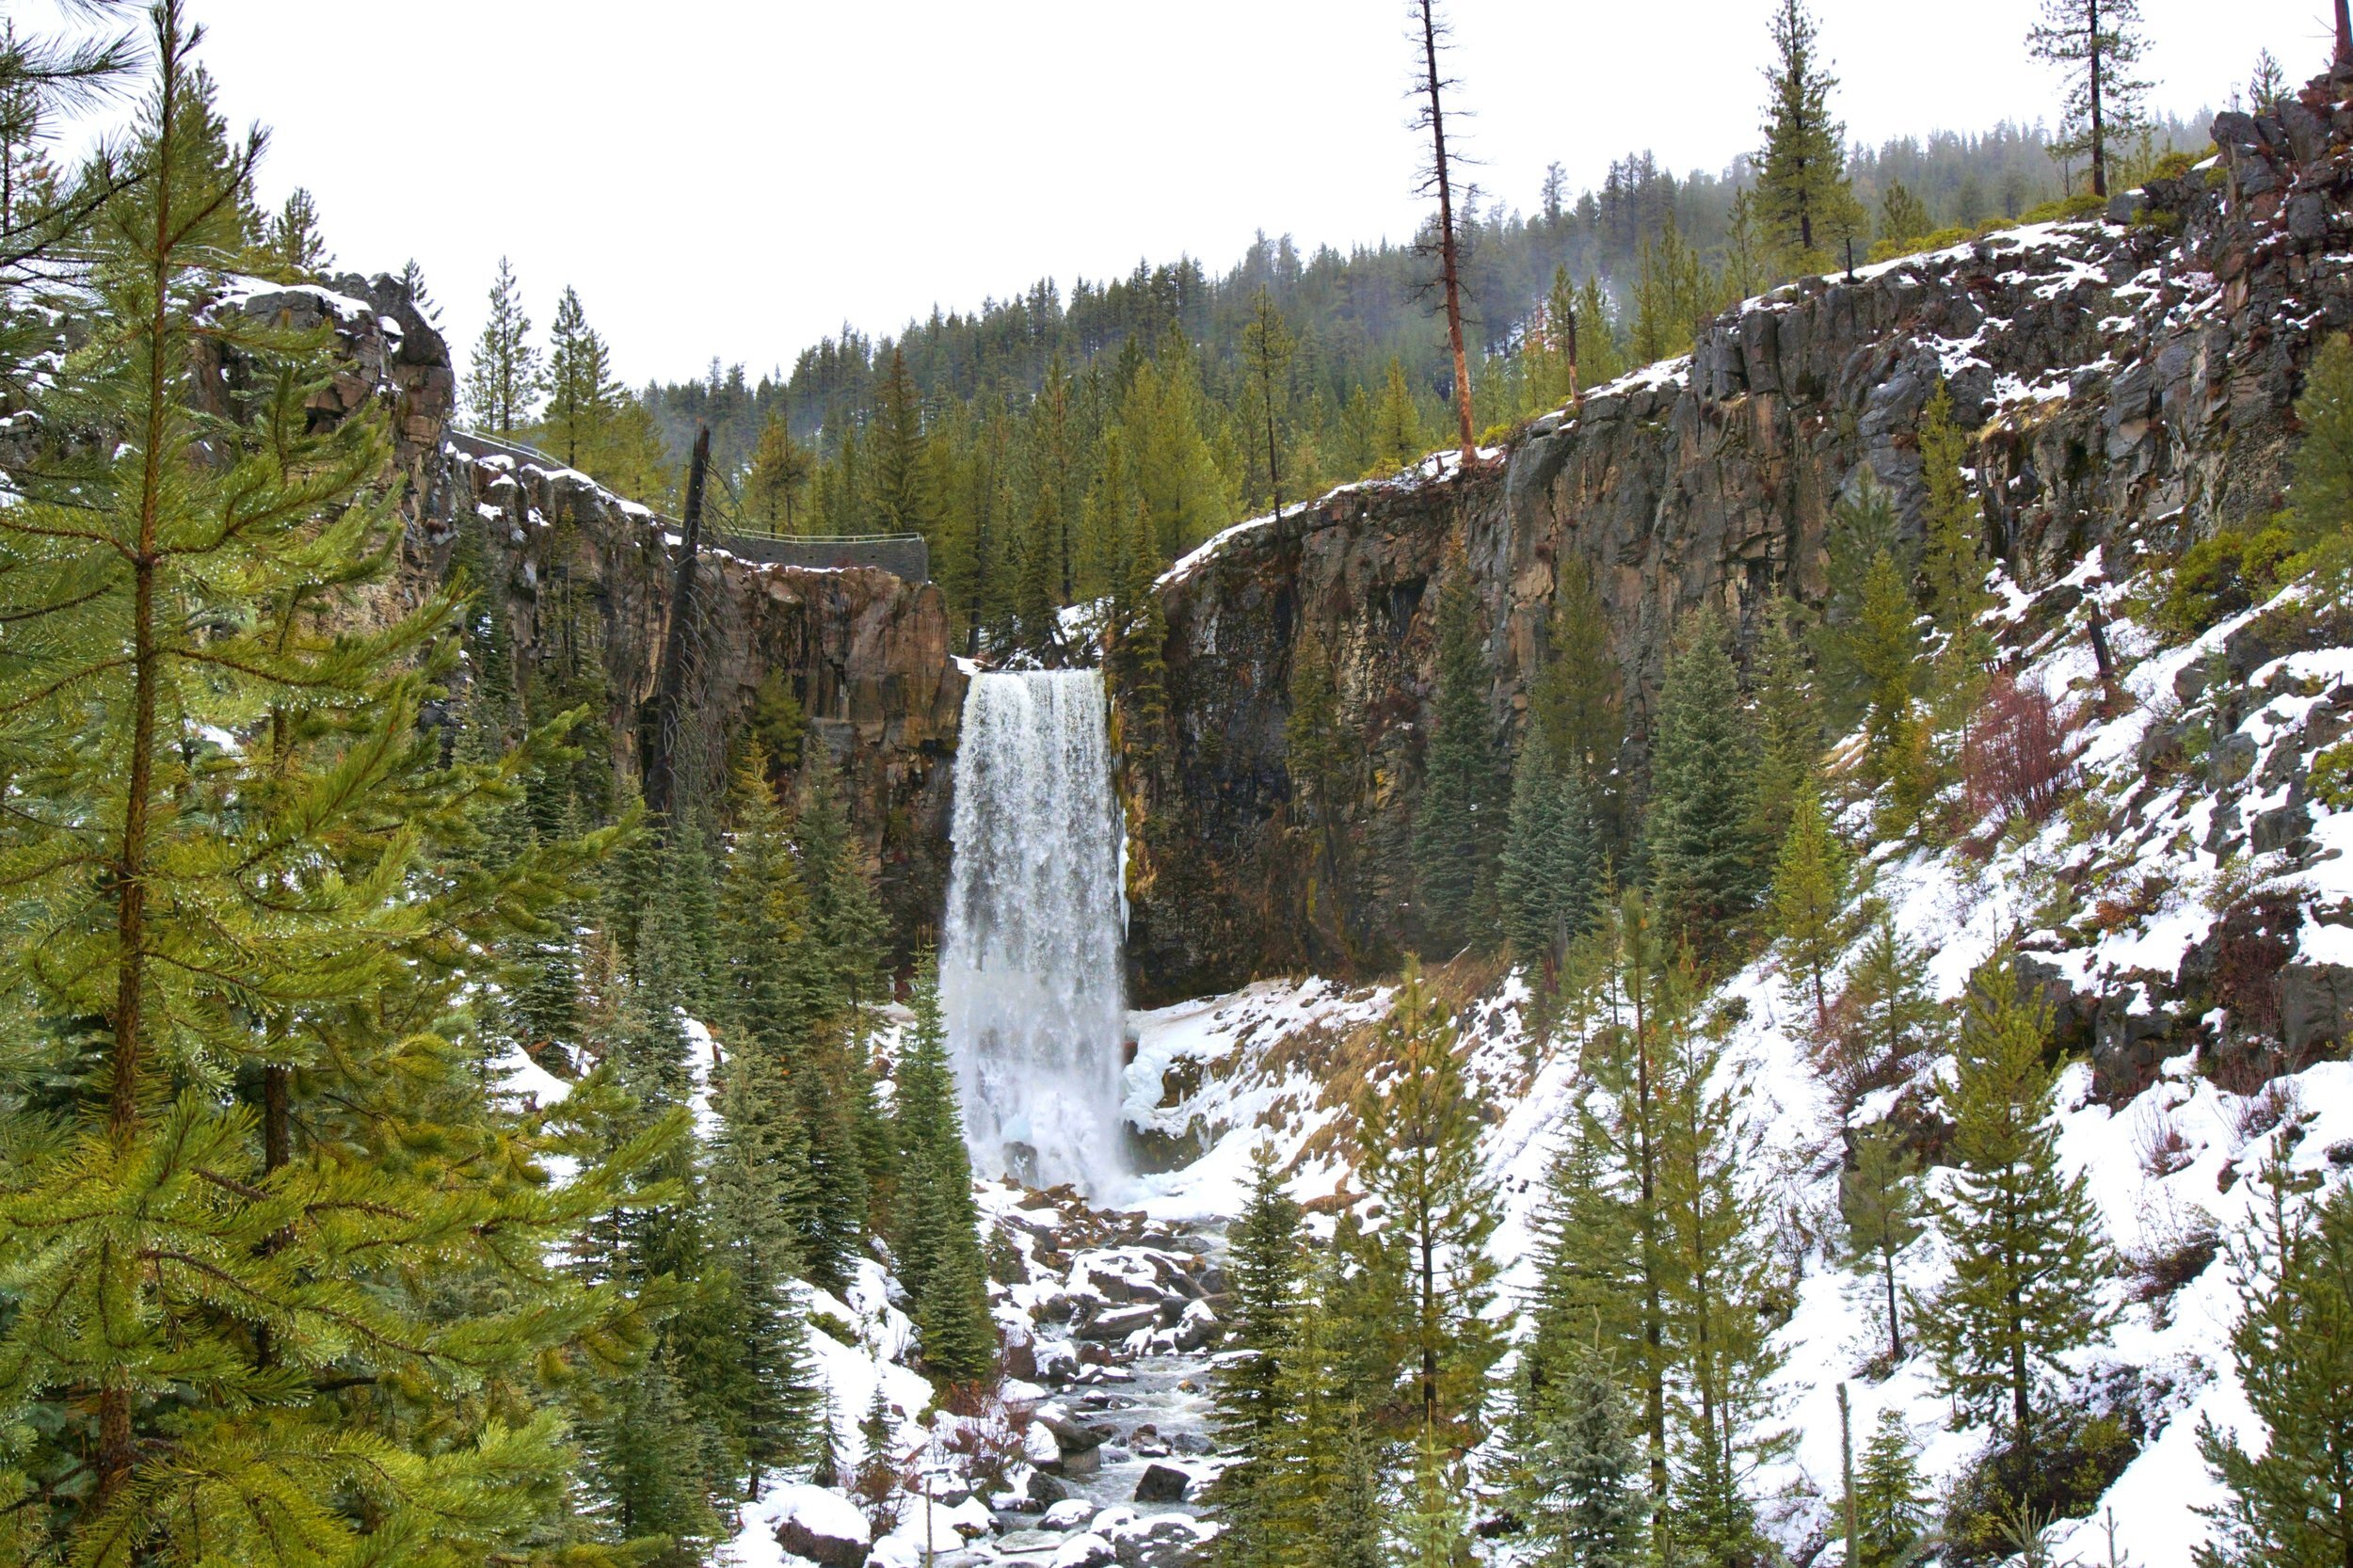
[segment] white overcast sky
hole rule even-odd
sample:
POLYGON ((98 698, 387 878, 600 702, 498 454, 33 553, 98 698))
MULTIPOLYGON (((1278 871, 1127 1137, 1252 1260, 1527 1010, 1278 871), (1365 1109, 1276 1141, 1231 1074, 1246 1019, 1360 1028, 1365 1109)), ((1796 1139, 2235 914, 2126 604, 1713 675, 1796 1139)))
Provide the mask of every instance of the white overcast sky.
MULTIPOLYGON (((510 255, 542 326, 562 284, 575 285, 629 380, 694 376, 714 354, 760 375, 848 321, 879 335, 933 308, 969 309, 1045 276, 1100 278, 1186 251, 1221 269, 1261 230, 1341 246, 1408 234, 1417 216, 1401 0, 193 0, 227 114, 273 127, 263 197, 311 187, 340 264, 371 272, 421 261, 461 359, 497 257, 510 255)), ((1649 147, 1672 168, 1718 168, 1756 139, 1769 0, 1452 0, 1465 150, 1484 162, 1472 177, 1527 209, 1554 159, 1580 189, 1615 155, 1649 147)), ((1865 138, 2047 116, 2056 84, 2021 46, 2040 0, 1814 0, 1851 136, 1865 138)), ((2185 112, 2219 104, 2266 45, 2300 82, 2326 56, 2329 0, 2142 0, 2157 104, 2185 112)))

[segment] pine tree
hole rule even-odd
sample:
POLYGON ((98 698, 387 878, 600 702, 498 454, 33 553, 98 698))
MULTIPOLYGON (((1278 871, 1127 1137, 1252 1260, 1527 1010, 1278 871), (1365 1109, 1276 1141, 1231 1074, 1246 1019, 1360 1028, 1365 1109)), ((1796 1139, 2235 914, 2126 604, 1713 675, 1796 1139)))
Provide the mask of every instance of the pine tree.
POLYGON ((1625 740, 1621 669, 1610 647, 1609 619, 1594 587, 1590 568, 1581 555, 1570 555, 1560 564, 1549 632, 1550 657, 1531 685, 1530 713, 1557 765, 1576 774, 1605 848, 1614 850, 1625 838, 1625 802, 1618 765, 1625 740))
POLYGON ((1519 959, 1552 969, 1592 925, 1601 898, 1606 867, 1602 844, 1578 774, 1557 763, 1552 748, 1541 736, 1529 735, 1516 759, 1505 841, 1497 872, 1497 895, 1506 936, 1519 959))
POLYGON ((2048 1003, 2026 996, 2012 956, 2006 950, 1986 962, 1973 977, 1945 1112, 1955 1126, 1950 1147, 1958 1169, 1932 1208, 1951 1258, 1952 1276, 1931 1304, 1913 1309, 1914 1331, 1934 1358, 1943 1385, 1968 1424, 2004 1425, 2010 1455, 2029 1474, 2035 1462, 2038 1420, 2049 1409, 2045 1373, 2064 1371, 2063 1356, 2096 1340, 2115 1318, 2103 1300, 2104 1247, 2084 1176, 2061 1170, 2054 1124, 2056 1076, 2042 1059, 2049 1033, 2048 1003))
POLYGON ((1280 1537, 1274 1529, 1284 1440, 1290 1414, 1283 1399, 1286 1361, 1296 1334, 1305 1255, 1301 1209, 1285 1192, 1271 1144, 1262 1141, 1254 1153, 1251 1192, 1229 1232, 1232 1336, 1240 1352, 1221 1358, 1215 1368, 1212 1421, 1221 1449, 1237 1457, 1214 1481, 1210 1498, 1225 1528, 1216 1551, 1222 1562, 1238 1566, 1270 1560, 1279 1554, 1280 1537))
POLYGON ((1829 95, 1838 84, 1819 52, 1817 25, 1803 0, 1778 0, 1769 22, 1775 58, 1765 70, 1769 94, 1764 129, 1765 145, 1756 157, 1760 216, 1795 269, 1822 270, 1834 244, 1862 228, 1862 216, 1844 170, 1844 126, 1830 115, 1829 95))
POLYGON ((746 758, 734 777, 731 842, 721 877, 716 920, 719 950, 717 1012, 730 1048, 751 1059, 756 1076, 782 1083, 806 1157, 809 1178, 790 1213, 802 1263, 812 1280, 829 1290, 844 1289, 867 1206, 852 1108, 828 1072, 826 1027, 834 1000, 834 974, 812 930, 813 915, 790 833, 766 776, 765 759, 756 752, 746 758))
POLYGON ((1866 778, 1887 791, 1895 825, 1901 827, 1916 820, 1927 792, 1923 754, 1926 728, 1915 708, 1914 690, 1920 670, 1918 621, 1908 591, 1892 554, 1883 550, 1873 557, 1865 575, 1860 614, 1848 641, 1864 696, 1866 778))
POLYGON ((899 1485, 893 1410, 886 1396, 882 1379, 876 1379, 869 1403, 859 1422, 860 1457, 851 1489, 869 1505, 870 1516, 883 1512, 881 1507, 899 1485))
POLYGON ((783 1078, 755 1052, 737 1052, 718 1071, 712 1099, 716 1124, 701 1170, 709 1231, 711 1347, 717 1352, 696 1368, 701 1399, 714 1409, 750 1495, 757 1496, 763 1472, 782 1466, 803 1453, 815 1400, 806 1362, 806 1330, 788 1286, 802 1268, 799 1234, 792 1220, 814 1201, 804 1134, 783 1078))
POLYGON ((855 1014, 875 1002, 883 990, 888 920, 879 904, 830 752, 821 744, 809 751, 804 764, 794 839, 801 874, 808 894, 811 934, 820 950, 832 989, 823 1004, 830 1012, 855 1014))
POLYGON ((612 376, 609 351, 601 336, 587 325, 578 294, 568 285, 561 295, 552 328, 544 385, 548 397, 542 418, 542 436, 553 455, 571 467, 584 468, 603 444, 624 392, 612 376))
POLYGON ((675 1374, 658 1354, 625 1375, 599 1416, 588 1423, 582 1443, 595 1478, 596 1513, 613 1537, 653 1548, 637 1559, 659 1568, 689 1568, 703 1561, 724 1528, 712 1505, 702 1455, 691 1439, 695 1431, 684 1394, 675 1374))
POLYGON ((1656 239, 1645 236, 1639 249, 1632 339, 1635 359, 1641 362, 1654 362, 1689 353, 1699 327, 1717 308, 1719 289, 1699 252, 1685 239, 1672 210, 1663 216, 1656 239))
POLYGON ((1251 1480, 1236 1539, 1214 1547, 1222 1562, 1271 1565, 1304 1560, 1321 1568, 1377 1568, 1386 1562, 1388 1461, 1393 1445, 1385 1433, 1396 1371, 1394 1250, 1378 1247, 1363 1235, 1353 1215, 1344 1215, 1295 1311, 1277 1368, 1273 1409, 1281 1419, 1268 1445, 1268 1462, 1251 1480))
POLYGON ((902 1208, 906 1217, 899 1250, 925 1368, 945 1383, 968 1383, 982 1379, 994 1364, 999 1347, 989 1313, 970 1168, 939 1004, 936 955, 927 949, 918 957, 911 997, 913 1018, 903 1056, 894 1120, 905 1186, 902 1208))
POLYGON ((1411 463, 1424 453, 1427 443, 1422 418, 1414 399, 1401 360, 1392 357, 1385 375, 1382 392, 1375 407, 1372 436, 1374 472, 1385 474, 1411 463))
POLYGON ((1529 1418, 1520 1424, 1525 1436, 1517 1448, 1516 1481, 1512 1499, 1535 1549, 1531 1560, 1547 1568, 1638 1568, 1645 1560, 1645 1532, 1649 1512, 1640 1458, 1630 1432, 1624 1396, 1599 1352, 1586 1350, 1576 1355, 1556 1388, 1524 1394, 1529 1418))
POLYGON ((1532 1306, 1535 1332, 1522 1353, 1522 1380, 1538 1401, 1564 1379, 1579 1354, 1600 1354, 1639 1390, 1651 1502, 1663 1505, 1669 1481, 1668 1380, 1672 1362, 1667 1299, 1673 1257, 1665 1224, 1660 1166, 1665 1132, 1658 1055, 1662 1048, 1656 932, 1640 891, 1628 890, 1607 915, 1593 940, 1588 993, 1573 1014, 1589 1021, 1580 1045, 1588 1086, 1575 1106, 1569 1137, 1555 1160, 1538 1218, 1538 1288, 1532 1306))
MULTIPOLYGON (((873 532, 920 534, 937 548, 938 513, 922 399, 908 370, 902 347, 892 346, 872 434, 873 532)), ((842 526, 837 532, 864 531, 842 526)))
POLYGON ((2206 1512, 2217 1527, 2215 1543, 2195 1553, 2201 1568, 2253 1568, 2257 1563, 2334 1568, 2353 1558, 2353 1189, 2339 1184, 2315 1200, 2299 1201, 2294 1193, 2304 1183, 2276 1160, 2265 1173, 2266 1202, 2257 1232, 2235 1250, 2241 1309, 2231 1337, 2232 1351, 2248 1400, 2264 1431, 2260 1454, 2205 1417, 2198 1434, 2201 1455, 2230 1496, 2206 1512))
POLYGON ((547 846, 493 872, 472 866, 486 808, 514 799, 547 733, 494 764, 443 764, 420 711, 448 678, 461 600, 439 592, 386 624, 332 613, 392 568, 402 523, 378 491, 392 442, 375 410, 327 426, 311 408, 340 369, 328 333, 288 332, 210 308, 249 234, 242 203, 251 161, 219 137, 181 6, 152 8, 152 88, 124 157, 140 178, 105 205, 88 309, 107 325, 58 368, 53 391, 110 439, 47 455, 0 517, 0 749, 13 807, 1 829, 0 1004, 10 1017, 0 1257, 11 1305, 0 1334, 8 1550, 29 1560, 282 1565, 391 1560, 440 1568, 533 1550, 561 1516, 571 1471, 551 1384, 565 1358, 588 1376, 611 1372, 645 1343, 667 1299, 574 1285, 554 1254, 683 1128, 669 1118, 552 1187, 536 1163, 576 1136, 575 1111, 515 1113, 484 1094, 492 1068, 462 1006, 521 913, 543 909, 611 840, 547 846), (249 369, 249 424, 199 416, 220 355, 249 369))
POLYGON ((1468 1518, 1463 1489, 1450 1470, 1434 1429, 1425 1429, 1418 1436, 1414 1452, 1414 1467, 1407 1484, 1397 1529, 1393 1560, 1403 1568, 1455 1568, 1468 1558, 1468 1518))
POLYGON ((1763 615, 1754 659, 1759 740, 1757 786, 1758 831, 1761 841, 1780 845, 1785 838, 1800 795, 1818 783, 1822 750, 1821 708, 1806 663, 1797 622, 1801 611, 1785 596, 1776 596, 1763 615))
POLYGON ((1487 1374, 1502 1347, 1482 1314, 1492 1296, 1497 1265, 1484 1245, 1501 1217, 1480 1167, 1477 1144, 1481 1122, 1473 1089, 1463 1074, 1455 1020, 1429 996, 1417 966, 1409 962, 1392 1010, 1378 1037, 1377 1059, 1390 1065, 1389 1075, 1362 1096, 1356 1112, 1359 1170, 1369 1194, 1380 1203, 1397 1244, 1406 1251, 1420 1422, 1432 1442, 1475 1423, 1485 1397, 1487 1374))
POLYGON ((1929 983, 1929 955, 1900 934, 1890 912, 1881 905, 1865 920, 1866 933, 1849 969, 1834 1013, 1836 1027, 1830 1049, 1820 1060, 1821 1069, 1838 1092, 1843 1113, 1866 1093, 1899 1082, 1943 1048, 1945 1010, 1929 983))
POLYGON ((1846 1228, 1842 1257, 1851 1270, 1877 1274, 1892 1368, 1905 1359, 1901 1309, 1896 1270, 1897 1257, 1923 1233, 1918 1164, 1900 1130, 1883 1120, 1854 1134, 1852 1165, 1841 1173, 1840 1209, 1846 1228))
POLYGON ((1753 824, 1756 750, 1721 621, 1710 608, 1692 615, 1668 662, 1652 762, 1653 798, 1645 836, 1657 903, 1673 925, 1703 954, 1721 951, 1732 928, 1753 910, 1766 880, 1753 824))
POLYGON ((1903 254, 1931 232, 1933 224, 1924 201, 1899 180, 1890 182, 1882 193, 1878 228, 1878 242, 1871 252, 1875 258, 1903 254))
POLYGON ((1929 1510, 1916 1464, 1916 1452, 1898 1409, 1882 1409, 1857 1472, 1854 1489, 1859 1568, 1907 1568, 1915 1560, 1929 1522, 1929 1510))
MULTIPOLYGON (((1461 237, 1454 206, 1452 155, 1443 122, 1445 91, 1460 85, 1441 72, 1440 54, 1449 44, 1451 31, 1435 0, 1413 0, 1412 9, 1419 44, 1412 93, 1417 103, 1416 129, 1429 132, 1433 152, 1421 189, 1436 198, 1435 246, 1439 261, 1438 286, 1442 300, 1451 355, 1451 395, 1458 420, 1461 463, 1466 468, 1475 457, 1475 423, 1464 326, 1461 237)), ((1462 222, 1468 226, 1467 202, 1462 222)))
POLYGON ((1159 558, 1154 546, 1155 530, 1148 512, 1139 507, 1134 515, 1122 576, 1122 589, 1113 610, 1118 637, 1112 650, 1120 719, 1121 748, 1129 767, 1148 778, 1165 744, 1168 728, 1165 653, 1168 631, 1156 583, 1159 558))
POLYGON ((1577 318, 1580 325, 1579 348, 1579 369, 1587 388, 1607 385, 1624 374, 1625 367, 1618 347, 1617 317, 1597 276, 1589 275, 1577 296, 1577 318))
POLYGON ((466 383, 466 400, 471 420, 477 428, 508 438, 530 424, 542 388, 540 353, 530 342, 532 323, 522 308, 519 284, 506 259, 503 255, 488 297, 488 314, 474 348, 466 383))
POLYGON ((279 212, 268 220, 261 245, 270 267, 281 276, 295 280, 322 275, 335 264, 319 232, 319 216, 314 199, 307 189, 298 187, 292 191, 279 212))
POLYGON ((2304 436, 2293 457, 2286 518, 2298 547, 2311 550, 2325 577, 2342 587, 2348 564, 2353 564, 2353 340, 2334 335, 2324 342, 2313 360, 2304 390, 2295 407, 2304 436))
POLYGON ((1242 417, 1249 443, 1249 484, 1252 496, 1265 496, 1278 518, 1283 506, 1285 474, 1282 455, 1288 443, 1291 418, 1290 370, 1297 344, 1269 291, 1262 285, 1251 300, 1251 314, 1241 332, 1241 356, 1247 377, 1242 417))
POLYGON ((1972 446, 1971 438, 1954 423, 1948 387, 1941 381, 1925 405, 1918 428, 1926 498, 1922 517, 1925 539, 1923 572, 1936 626, 1947 638, 1948 653, 1983 662, 1970 643, 1976 632, 1977 618, 1989 601, 1984 584, 1986 569, 1980 509, 1962 467, 1972 446))
POLYGON ((1420 927, 1433 947, 1449 954, 1486 936, 1481 918, 1490 894, 1498 826, 1497 760, 1487 701, 1489 675, 1479 625, 1480 602, 1460 547, 1450 552, 1437 608, 1437 681, 1419 799, 1416 807, 1413 849, 1420 927))
POLYGON ((1654 993, 1652 1072, 1657 1101, 1657 1196, 1668 1345, 1686 1390, 1675 1410, 1681 1457, 1679 1534, 1711 1561, 1729 1564, 1752 1560, 1758 1544, 1753 1509, 1741 1484, 1748 1467, 1785 1447, 1786 1435, 1769 1427, 1768 1384, 1782 1361, 1769 1337, 1776 1315, 1774 1268, 1758 1198, 1746 1177, 1763 1158, 1761 1137, 1744 1110, 1752 1092, 1746 1075, 1726 1070, 1723 1041, 1695 1015, 1704 987, 1688 953, 1661 970, 1654 993))
POLYGON ((1017 536, 1011 608, 1019 643, 1033 649, 1046 650, 1060 643, 1059 599, 1056 591, 1060 520, 1051 492, 1042 488, 1035 490, 1017 536))
POLYGON ((1771 915, 1780 966, 1799 1006, 1810 1006, 1817 1033, 1827 1028, 1831 1015, 1828 977, 1848 945, 1845 914, 1849 879, 1848 856, 1830 827, 1817 789, 1809 782, 1801 788, 1780 849, 1770 891, 1771 915))
POLYGON ((802 498, 816 469, 815 454, 793 438, 788 420, 778 410, 763 424, 744 483, 747 508, 761 526, 777 535, 793 535, 798 525, 802 498))
POLYGON ((1129 485, 1154 526, 1154 550, 1160 562, 1175 558, 1223 527, 1235 514, 1234 488, 1209 440, 1217 414, 1204 396, 1194 349, 1173 320, 1150 360, 1140 366, 1120 402, 1118 423, 1129 485))
POLYGON ((2054 156, 2089 154, 2092 196, 2105 199, 2114 143, 2142 125, 2141 104, 2149 85, 2128 75, 2146 45, 2140 30, 2139 0, 2044 0, 2041 21, 2028 32, 2027 44, 2033 58, 2061 67, 2067 82, 2061 122, 2070 135, 2053 147, 2054 156))
MULTIPOLYGON (((1909 590, 1915 556, 1904 547, 1893 496, 1865 470, 1854 492, 1834 503, 1825 536, 1825 596, 1811 638, 1816 658, 1816 683, 1831 730, 1843 734, 1864 714, 1872 691, 1872 676, 1865 671, 1867 650, 1862 641, 1868 579, 1878 555, 1887 554, 1893 597, 1908 636, 1910 627, 1909 590)), ((1905 644, 1898 662, 1908 674, 1916 636, 1905 644)))

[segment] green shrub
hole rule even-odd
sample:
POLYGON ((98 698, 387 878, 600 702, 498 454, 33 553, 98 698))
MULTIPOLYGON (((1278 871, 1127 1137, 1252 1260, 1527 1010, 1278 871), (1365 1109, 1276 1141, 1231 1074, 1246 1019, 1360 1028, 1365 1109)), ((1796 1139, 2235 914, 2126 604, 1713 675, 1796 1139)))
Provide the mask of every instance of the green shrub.
POLYGON ((1991 1443, 1957 1480, 1949 1496, 1945 1525, 1946 1568, 1982 1568, 2015 1554, 2014 1526, 2022 1515, 2037 1521, 2086 1516, 2132 1459, 2139 1447, 2130 1430, 2116 1416, 2057 1416, 2039 1435, 2032 1453, 2022 1454, 2007 1442, 1991 1443))
POLYGON ((2154 617, 2161 631, 2185 640, 2271 596, 2285 579, 2297 551, 2287 529, 2275 522, 2250 536, 2239 530, 2225 530, 2192 545, 2174 565, 2154 617))
POLYGON ((2333 809, 2353 808, 2353 740, 2348 740, 2325 749, 2317 754, 2311 768, 2308 781, 2312 798, 2333 809))
POLYGON ((2072 221, 2099 216, 2105 210, 2105 201, 2103 198, 2085 192, 2038 205, 2025 212, 2017 221, 2023 224, 2072 221))
POLYGON ((1924 236, 1909 239, 1875 241, 1868 253, 1868 262, 1875 264, 1897 259, 1905 256, 1941 250, 1964 242, 1973 237, 1973 231, 1961 226, 1949 226, 1924 236))

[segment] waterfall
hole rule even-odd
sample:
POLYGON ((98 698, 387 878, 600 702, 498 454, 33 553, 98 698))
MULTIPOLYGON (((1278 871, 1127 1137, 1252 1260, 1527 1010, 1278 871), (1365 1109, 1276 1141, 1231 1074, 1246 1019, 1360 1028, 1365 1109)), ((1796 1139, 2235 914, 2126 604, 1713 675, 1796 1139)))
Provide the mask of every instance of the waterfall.
POLYGON ((1096 670, 976 674, 968 691, 955 765, 952 868, 941 966, 942 1000, 976 1171, 1013 1175, 1040 1187, 1071 1181, 1098 1200, 1126 1172, 1120 1129, 1120 1053, 1123 1035, 1121 826, 1112 791, 1104 690, 1096 670))

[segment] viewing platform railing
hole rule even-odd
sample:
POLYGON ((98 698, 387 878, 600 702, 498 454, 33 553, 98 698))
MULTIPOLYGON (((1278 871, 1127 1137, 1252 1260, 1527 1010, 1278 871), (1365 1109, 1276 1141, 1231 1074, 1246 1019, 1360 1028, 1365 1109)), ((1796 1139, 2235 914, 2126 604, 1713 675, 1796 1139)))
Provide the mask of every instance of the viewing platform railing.
MULTIPOLYGON (((743 520, 706 516, 706 531, 718 547, 745 559, 765 564, 814 569, 869 568, 886 570, 909 583, 929 582, 928 543, 920 534, 875 534, 831 536, 784 535, 743 520)), ((567 467, 562 460, 525 443, 452 428, 444 438, 458 450, 475 457, 500 456, 553 471, 567 467)), ((654 516, 673 533, 682 528, 679 520, 657 511, 654 516)))

